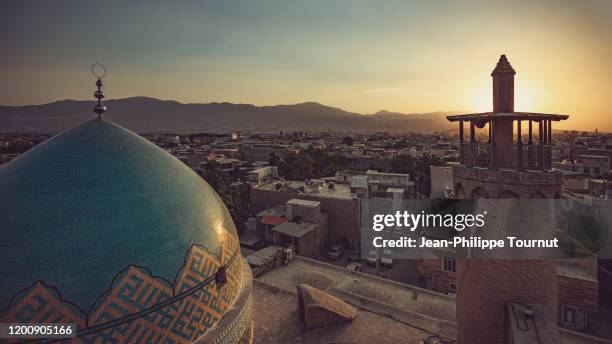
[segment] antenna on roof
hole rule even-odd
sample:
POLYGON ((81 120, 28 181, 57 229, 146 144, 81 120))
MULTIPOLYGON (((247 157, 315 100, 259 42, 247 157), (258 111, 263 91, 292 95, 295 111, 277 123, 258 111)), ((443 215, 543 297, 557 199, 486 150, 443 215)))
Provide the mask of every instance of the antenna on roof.
POLYGON ((100 63, 94 63, 91 67, 91 71, 92 75, 97 78, 96 85, 98 89, 95 91, 94 96, 98 99, 98 103, 94 107, 93 111, 98 114, 98 118, 102 118, 102 114, 104 114, 107 110, 106 106, 102 104, 101 100, 105 96, 101 89, 103 84, 101 79, 105 77, 107 73, 107 71, 104 65, 100 63))

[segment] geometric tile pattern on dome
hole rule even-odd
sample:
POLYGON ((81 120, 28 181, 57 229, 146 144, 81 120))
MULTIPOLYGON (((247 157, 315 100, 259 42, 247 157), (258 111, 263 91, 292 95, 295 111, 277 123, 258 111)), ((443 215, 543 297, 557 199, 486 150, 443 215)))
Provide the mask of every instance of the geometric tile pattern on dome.
POLYGON ((252 331, 252 301, 249 297, 249 299, 239 315, 236 320, 224 335, 218 342, 218 344, 233 344, 238 343, 242 344, 246 343, 250 343, 253 334, 252 331))
POLYGON ((18 293, 13 299, 7 309, 0 313, 0 323, 20 322, 24 323, 41 322, 75 322, 79 333, 84 335, 70 342, 99 343, 121 343, 125 342, 144 343, 189 343, 203 334, 218 321, 232 304, 238 294, 241 283, 241 261, 237 236, 225 232, 221 261, 203 247, 196 244, 192 245, 186 254, 184 265, 177 273, 174 283, 154 276, 147 268, 133 265, 129 266, 115 276, 108 291, 99 298, 87 315, 68 301, 62 299, 59 291, 41 281, 18 293), (221 288, 217 288, 214 277, 220 266, 227 264, 227 281, 221 288), (213 282, 203 285, 212 278, 213 282))
POLYGON ((153 275, 174 282, 178 271, 184 263, 186 253, 193 243, 201 245, 220 257, 220 223, 233 233, 234 227, 231 217, 217 194, 202 178, 185 164, 147 140, 110 121, 95 119, 83 123, 35 147, 7 164, 0 165, 0 229, 3 235, 0 241, 0 310, 5 308, 16 294, 39 280, 58 289, 63 297, 79 306, 83 313, 87 313, 98 298, 107 291, 116 274, 132 264, 148 268, 153 275))

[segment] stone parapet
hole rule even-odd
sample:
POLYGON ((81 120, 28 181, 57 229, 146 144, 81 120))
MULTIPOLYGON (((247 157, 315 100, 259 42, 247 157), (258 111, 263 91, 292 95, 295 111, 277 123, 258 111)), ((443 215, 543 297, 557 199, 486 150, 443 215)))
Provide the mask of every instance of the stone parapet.
POLYGON ((493 170, 484 168, 475 168, 458 165, 453 165, 453 177, 456 178, 470 179, 475 181, 484 182, 491 182, 505 184, 536 185, 560 185, 561 179, 559 174, 547 171, 523 171, 496 169, 493 170))

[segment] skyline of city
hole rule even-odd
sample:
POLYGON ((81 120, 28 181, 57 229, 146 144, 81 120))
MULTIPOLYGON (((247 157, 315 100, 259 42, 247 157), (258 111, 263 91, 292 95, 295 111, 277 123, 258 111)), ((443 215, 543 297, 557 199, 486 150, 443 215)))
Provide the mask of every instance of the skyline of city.
POLYGON ((88 65, 96 61, 104 62, 110 70, 105 82, 114 99, 135 96, 147 96, 189 103, 223 101, 261 105, 291 104, 312 101, 358 113, 373 113, 382 109, 405 113, 422 113, 438 111, 490 111, 492 102, 490 91, 490 61, 505 52, 521 72, 516 79, 516 110, 570 114, 573 120, 560 124, 559 129, 612 131, 610 85, 605 76, 612 74, 611 23, 609 2, 591 1, 579 4, 573 1, 508 4, 502 2, 488 3, 473 1, 469 11, 452 2, 443 1, 434 4, 357 2, 349 6, 335 2, 292 4, 274 2, 230 4, 195 2, 172 8, 160 3, 87 5, 75 2, 65 6, 26 2, 7 2, 0 5, 6 19, 0 22, 0 39, 10 54, 0 69, 11 82, 0 85, 0 105, 40 104, 63 99, 90 99, 90 92, 80 86, 89 81, 88 65))

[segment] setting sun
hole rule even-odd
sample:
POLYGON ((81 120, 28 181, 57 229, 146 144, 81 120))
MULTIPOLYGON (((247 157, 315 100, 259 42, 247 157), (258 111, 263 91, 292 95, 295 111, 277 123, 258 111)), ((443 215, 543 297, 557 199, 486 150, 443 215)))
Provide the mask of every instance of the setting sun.
POLYGON ((520 112, 528 112, 532 111, 534 112, 538 112, 536 108, 536 104, 534 104, 534 99, 533 94, 528 86, 518 84, 520 85, 516 85, 515 92, 515 111, 520 112))
POLYGON ((492 95, 490 85, 486 85, 488 86, 479 89, 473 93, 471 98, 472 100, 471 108, 470 110, 476 113, 484 112, 488 112, 492 111, 492 95))
MULTIPOLYGON (((472 101, 469 110, 475 113, 486 112, 491 112, 493 104, 491 86, 489 82, 487 84, 471 94, 471 99, 472 101)), ((529 87, 521 86, 516 85, 515 92, 515 111, 520 112, 540 112, 535 107, 533 93, 531 93, 529 87)))

